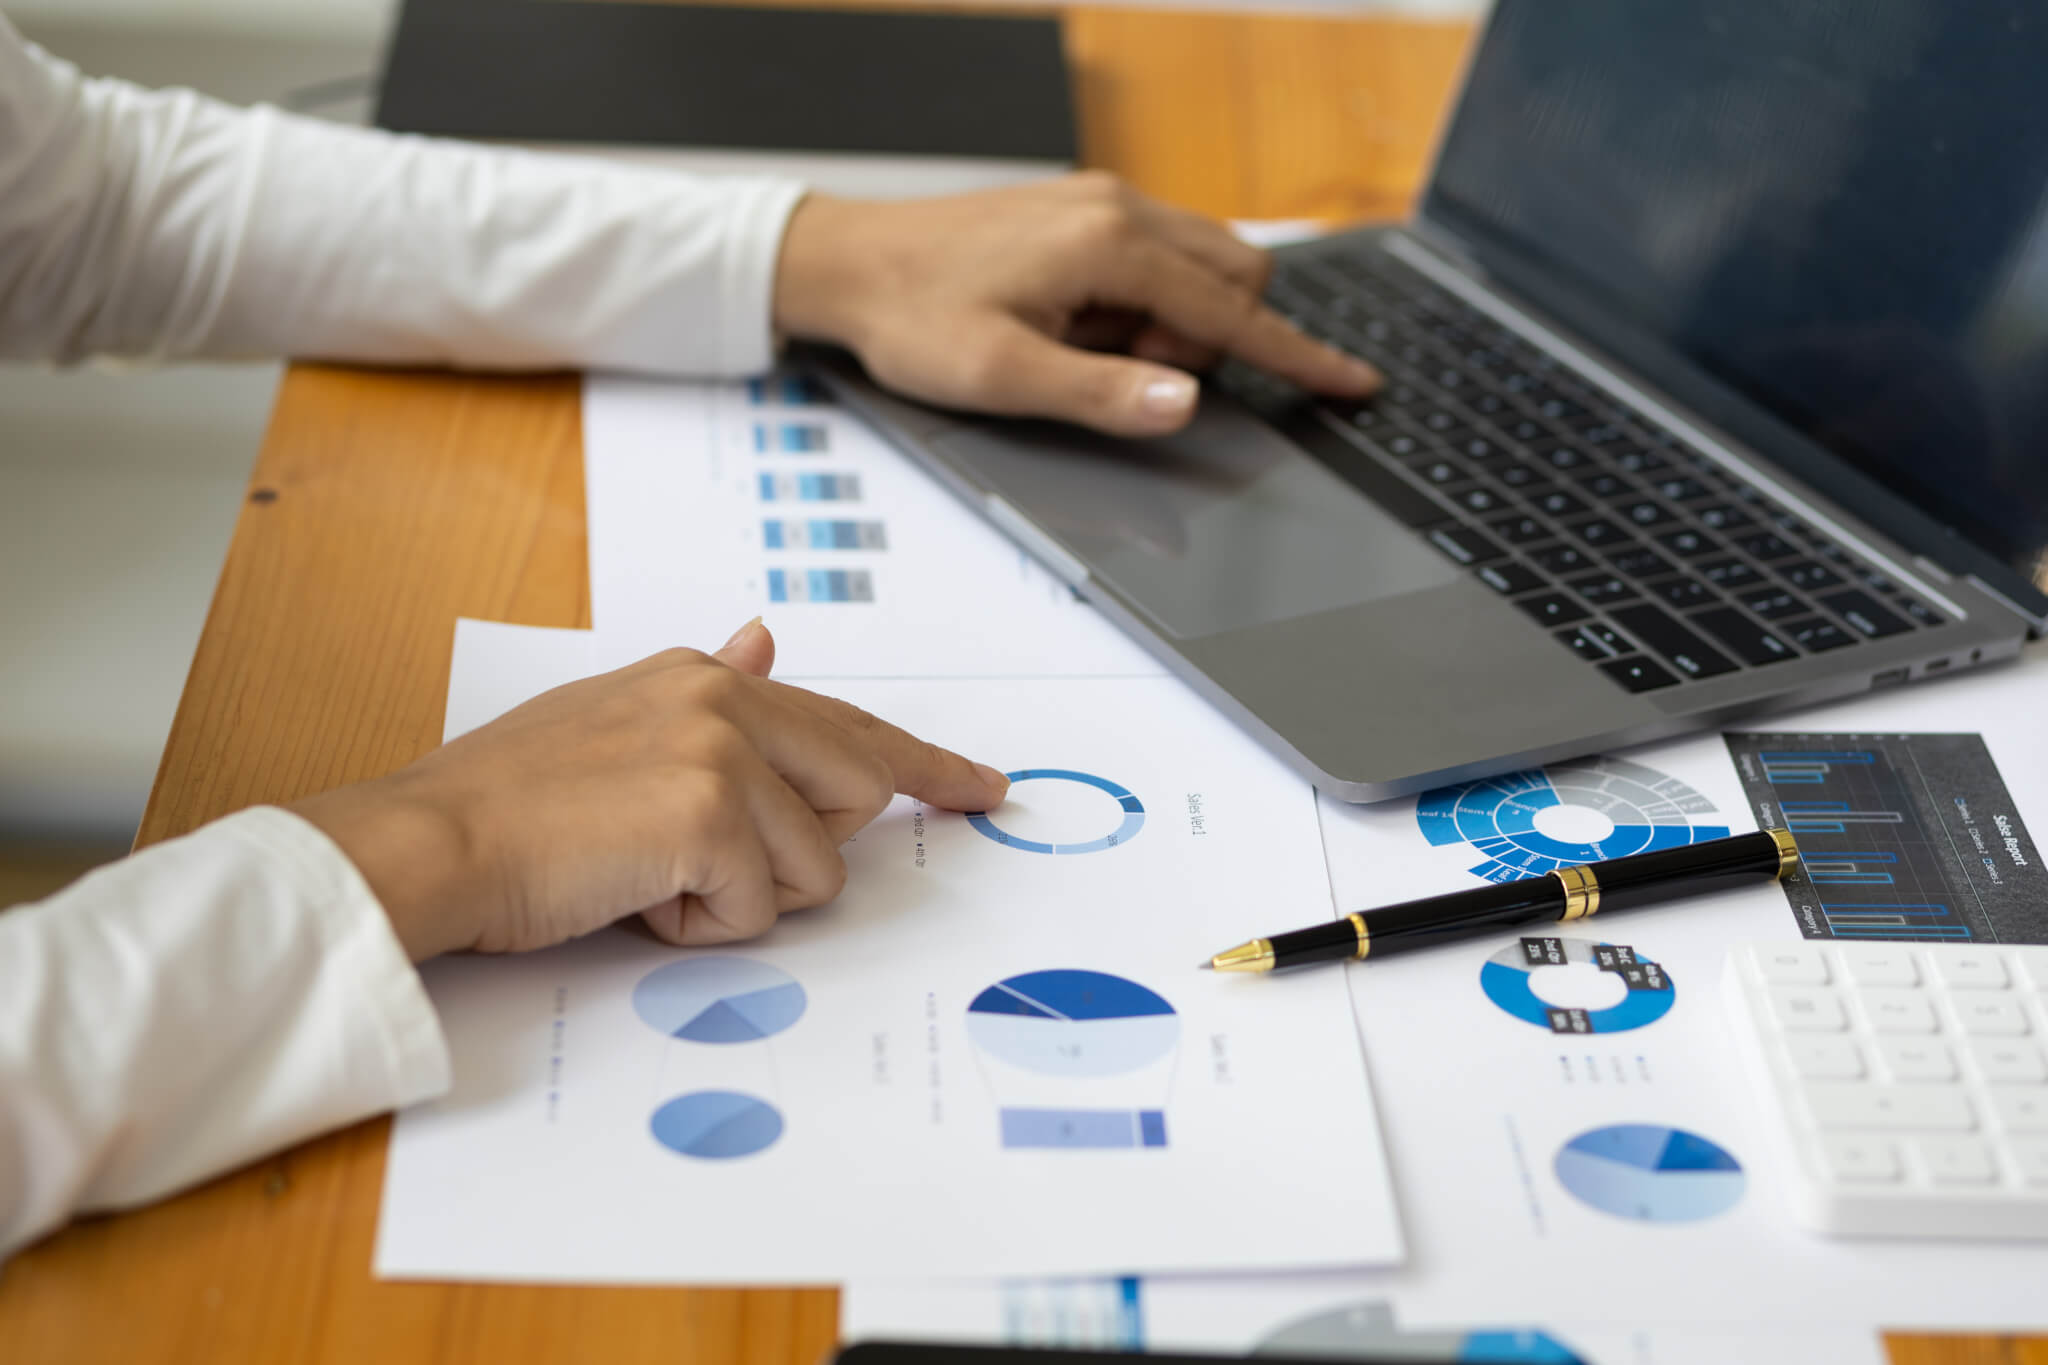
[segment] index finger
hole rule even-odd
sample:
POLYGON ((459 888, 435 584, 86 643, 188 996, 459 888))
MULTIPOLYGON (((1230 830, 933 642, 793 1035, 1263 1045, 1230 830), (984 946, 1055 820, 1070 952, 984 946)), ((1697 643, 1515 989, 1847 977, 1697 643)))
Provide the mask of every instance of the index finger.
POLYGON ((896 791, 941 808, 962 811, 981 811, 1002 802, 1010 780, 997 770, 922 739, 845 701, 780 683, 763 682, 782 701, 843 731, 858 748, 880 759, 888 767, 896 791))
POLYGON ((1212 271, 1181 252, 1154 239, 1140 239, 1107 261, 1095 292, 1106 302, 1145 310, 1180 333, 1315 392, 1361 398, 1378 389, 1382 377, 1371 365, 1311 338, 1266 305, 1254 290, 1212 271))

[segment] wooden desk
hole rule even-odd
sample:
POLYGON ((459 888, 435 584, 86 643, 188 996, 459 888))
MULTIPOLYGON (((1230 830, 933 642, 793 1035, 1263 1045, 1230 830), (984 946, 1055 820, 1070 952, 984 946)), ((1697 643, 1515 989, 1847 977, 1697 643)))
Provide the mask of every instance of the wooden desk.
MULTIPOLYGON (((561 627, 589 625, 578 389, 573 377, 490 379, 294 366, 284 382, 137 842, 160 841, 251 803, 284 800, 400 766, 438 742, 454 617, 463 615, 561 627)), ((381 1119, 308 1145, 149 1210, 75 1227, 15 1259, 0 1276, 0 1357, 10 1361, 475 1362, 479 1365, 576 1360, 812 1365, 835 1341, 837 1298, 831 1291, 544 1288, 376 1283, 368 1274, 389 1123, 381 1119)), ((1415 192, 1468 35, 1463 25, 1078 9, 1067 11, 1069 48, 1078 74, 1085 156, 1162 196, 1220 216, 1399 216, 1415 192)), ((1983 1340, 1893 1340, 1897 1362, 2048 1362, 2048 1345, 1983 1340)))

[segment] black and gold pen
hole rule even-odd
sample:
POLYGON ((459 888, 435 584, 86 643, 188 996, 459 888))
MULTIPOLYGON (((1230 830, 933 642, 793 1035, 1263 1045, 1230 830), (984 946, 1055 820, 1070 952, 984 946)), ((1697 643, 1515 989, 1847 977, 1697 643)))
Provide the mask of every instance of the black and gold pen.
POLYGON ((1531 923, 1572 922, 1605 910, 1621 910, 1718 889, 1759 877, 1782 878, 1798 866, 1799 853, 1788 830, 1768 828, 1758 832, 1618 858, 1594 864, 1566 866, 1539 876, 1354 913, 1326 924, 1251 941, 1217 954, 1201 966, 1221 971, 1259 972, 1324 962, 1373 958, 1531 923))

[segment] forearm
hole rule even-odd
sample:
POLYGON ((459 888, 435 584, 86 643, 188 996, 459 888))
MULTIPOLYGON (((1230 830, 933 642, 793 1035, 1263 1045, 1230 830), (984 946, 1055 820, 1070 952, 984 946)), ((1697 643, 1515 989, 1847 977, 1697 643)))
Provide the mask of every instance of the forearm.
POLYGON ((15 358, 73 359, 89 355, 226 356, 282 354, 389 363, 446 363, 489 368, 595 366, 663 373, 731 374, 756 370, 770 361, 773 278, 783 225, 801 190, 790 182, 699 178, 326 125, 269 110, 239 111, 186 92, 153 92, 91 79, 24 46, 0 20, 0 348, 15 358))
POLYGON ((347 858, 312 827, 281 811, 260 808, 104 869, 48 901, 0 914, 0 1256, 61 1224, 71 1213, 143 1203, 329 1128, 443 1092, 448 1084, 446 1049, 425 994, 375 900, 347 858))

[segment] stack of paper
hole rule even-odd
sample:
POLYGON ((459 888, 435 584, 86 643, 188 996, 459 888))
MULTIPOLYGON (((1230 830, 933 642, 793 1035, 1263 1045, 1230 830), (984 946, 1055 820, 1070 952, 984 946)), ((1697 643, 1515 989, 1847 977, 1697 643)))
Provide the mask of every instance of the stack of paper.
MULTIPOLYGON (((845 848, 852 878, 840 899, 734 949, 684 952, 622 927, 547 954, 436 963, 427 977, 455 1048, 456 1092, 401 1117, 389 1170, 377 1265, 385 1275, 587 1281, 844 1282, 848 1335, 1534 1361, 1879 1360, 1878 1327, 2021 1327, 2037 1321, 2048 1248, 1829 1242, 1797 1230, 1773 1174, 1714 990, 1728 940, 1800 935, 1782 890, 1764 885, 1556 937, 1560 965, 1539 965, 1515 935, 1281 981, 1212 976, 1194 964, 1238 940, 1372 905, 1756 826, 1737 742, 1716 735, 1362 809, 1321 799, 800 374, 718 386, 593 379, 585 389, 594 633, 462 623, 446 727, 459 734, 544 689, 676 643, 709 648, 761 613, 780 644, 778 676, 836 695, 1018 776, 1008 803, 978 818, 899 803, 845 848), (1594 1164, 1621 1141, 1698 1160, 1594 1164)), ((1981 782, 2006 783, 2018 812, 2045 811, 2039 656, 2012 670, 1799 716, 1776 731, 1913 735, 1982 716, 1981 782)))

